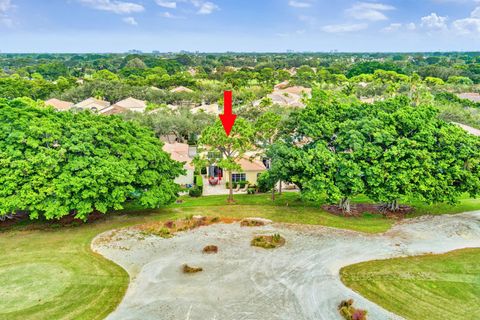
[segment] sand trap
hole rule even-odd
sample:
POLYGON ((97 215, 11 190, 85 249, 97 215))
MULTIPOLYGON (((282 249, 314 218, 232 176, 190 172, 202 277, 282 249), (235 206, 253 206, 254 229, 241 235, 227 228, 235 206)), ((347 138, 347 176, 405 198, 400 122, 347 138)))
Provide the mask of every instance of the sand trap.
POLYGON ((465 247, 480 247, 480 211, 469 213, 449 216, 425 217, 404 221, 383 235, 369 235, 323 227, 273 224, 260 227, 242 227, 238 224, 217 224, 180 234, 173 238, 144 237, 131 230, 112 231, 99 235, 92 244, 93 249, 125 268, 131 276, 131 283, 124 300, 107 319, 189 319, 194 320, 265 319, 341 319, 336 308, 342 299, 354 298, 356 307, 368 310, 369 319, 398 319, 400 318, 369 301, 344 286, 339 279, 339 268, 362 261, 428 253, 441 253, 465 247), (256 234, 270 234, 274 232, 282 234, 287 241, 284 247, 272 250, 250 247, 250 240, 256 234), (181 268, 184 263, 203 267, 203 272, 195 274, 183 274, 181 268), (214 255, 204 255, 201 250, 207 245, 219 245, 219 252, 214 255))

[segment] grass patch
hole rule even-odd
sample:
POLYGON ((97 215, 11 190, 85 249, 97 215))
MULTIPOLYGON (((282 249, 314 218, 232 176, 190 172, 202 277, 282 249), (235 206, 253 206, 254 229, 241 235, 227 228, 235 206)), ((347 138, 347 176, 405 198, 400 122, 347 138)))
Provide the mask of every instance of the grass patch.
MULTIPOLYGON (((129 203, 124 211, 105 215, 105 218, 90 224, 81 224, 75 227, 62 227, 43 222, 23 222, 0 232, 0 297, 5 300, 0 305, 0 319, 14 320, 19 319, 103 319, 114 310, 125 294, 129 280, 128 274, 120 267, 98 255, 91 252, 90 245, 93 238, 101 232, 119 228, 156 223, 163 228, 165 222, 181 220, 196 215, 214 217, 211 222, 224 221, 225 217, 236 220, 252 217, 266 218, 276 222, 321 225, 370 233, 379 233, 387 231, 395 222, 375 214, 366 213, 357 218, 347 218, 329 214, 320 208, 321 204, 303 201, 297 193, 284 193, 272 202, 269 195, 235 195, 236 204, 227 204, 225 196, 204 197, 196 199, 185 197, 181 204, 173 204, 166 208, 157 210, 142 210, 134 203, 129 203)), ((480 210, 480 200, 470 200, 464 199, 459 207, 443 206, 418 206, 416 214, 438 214, 480 210)), ((168 233, 164 230, 166 236, 173 231, 173 224, 167 224, 168 233)), ((363 202, 369 200, 359 196, 352 202, 363 202)))
POLYGON ((478 319, 480 312, 480 248, 458 250, 439 255, 427 255, 412 257, 373 261, 347 266, 341 270, 341 279, 348 286, 370 300, 395 313, 407 319, 463 319, 478 319))

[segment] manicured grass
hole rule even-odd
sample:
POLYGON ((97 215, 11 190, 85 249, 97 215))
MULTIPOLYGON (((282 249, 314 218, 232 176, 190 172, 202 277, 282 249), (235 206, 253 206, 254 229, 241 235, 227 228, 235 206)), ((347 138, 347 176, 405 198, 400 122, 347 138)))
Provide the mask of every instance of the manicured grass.
POLYGON ((463 319, 479 319, 480 315, 480 248, 459 250, 440 255, 431 255, 366 262, 349 266, 342 269, 341 274, 342 281, 348 286, 370 300, 395 313, 409 319, 463 319))
POLYGON ((129 276, 122 268, 98 255, 91 252, 90 247, 91 240, 99 233, 114 228, 145 222, 148 217, 134 215, 111 217, 104 221, 76 227, 35 230, 28 230, 32 225, 25 230, 14 229, 0 234, 0 319, 18 320, 33 319, 103 319, 114 310, 121 300, 129 283, 129 276))
MULTIPOLYGON (((278 222, 322 225, 359 231, 367 233, 377 233, 387 231, 395 222, 378 215, 366 214, 359 218, 348 218, 332 215, 322 210, 318 204, 301 201, 297 193, 285 193, 274 202, 270 201, 270 195, 236 195, 236 204, 228 205, 225 196, 204 197, 196 199, 183 197, 183 203, 175 204, 160 210, 138 210, 134 204, 130 204, 123 212, 108 214, 103 221, 66 228, 44 223, 23 223, 0 233, 0 319, 102 319, 116 308, 125 293, 129 280, 126 272, 118 266, 91 252, 90 245, 93 238, 100 233, 108 230, 155 221, 173 220, 194 214, 216 217, 263 217, 278 222)), ((460 211, 480 209, 480 203, 467 201, 460 211)), ((353 201, 363 201, 366 199, 358 198, 353 201)))

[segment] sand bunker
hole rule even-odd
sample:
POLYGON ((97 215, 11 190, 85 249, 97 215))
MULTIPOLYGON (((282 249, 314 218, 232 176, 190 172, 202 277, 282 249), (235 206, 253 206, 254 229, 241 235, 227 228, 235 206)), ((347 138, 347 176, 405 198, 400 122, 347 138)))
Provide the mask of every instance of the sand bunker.
POLYGON ((360 296, 343 285, 339 277, 340 267, 364 261, 428 253, 441 253, 465 247, 480 247, 480 211, 450 216, 425 217, 404 221, 383 235, 369 235, 324 227, 275 224, 257 227, 241 227, 239 223, 214 225, 179 234, 170 239, 142 235, 130 229, 109 232, 99 235, 92 244, 93 249, 125 268, 131 276, 131 282, 124 300, 108 319, 188 319, 192 320, 267 319, 341 319, 336 308, 342 299, 354 298, 356 307, 368 310, 369 319, 398 319, 400 318, 360 296), (251 239, 256 235, 279 233, 287 240, 285 246, 270 250, 250 246, 251 239), (204 271, 194 274, 184 274, 181 267, 185 264, 202 267, 204 271), (217 255, 205 255, 201 250, 208 245, 216 245, 220 248, 217 255))

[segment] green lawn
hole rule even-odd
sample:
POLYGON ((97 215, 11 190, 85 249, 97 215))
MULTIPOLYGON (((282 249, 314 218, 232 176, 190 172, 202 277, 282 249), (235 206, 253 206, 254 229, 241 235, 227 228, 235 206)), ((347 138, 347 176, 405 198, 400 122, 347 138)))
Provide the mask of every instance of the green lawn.
POLYGON ((370 300, 395 313, 409 319, 448 319, 471 320, 480 318, 480 248, 459 250, 440 255, 430 255, 374 261, 357 264, 346 267, 341 270, 341 278, 346 285, 370 300))
MULTIPOLYGON (((296 193, 286 193, 272 203, 268 195, 257 195, 253 196, 241 195, 236 196, 236 205, 227 205, 225 196, 194 198, 182 197, 183 203, 175 204, 161 210, 136 210, 135 205, 130 205, 122 212, 108 214, 103 220, 74 227, 62 228, 58 226, 38 222, 24 224, 0 232, 0 319, 102 319, 114 309, 123 297, 129 281, 127 273, 118 266, 91 252, 90 243, 95 236, 104 231, 154 221, 182 218, 188 215, 194 214, 240 218, 252 216, 268 218, 279 222, 313 224, 354 230, 370 233, 385 232, 395 222, 377 215, 366 214, 359 218, 346 218, 332 215, 322 210, 318 204, 301 202, 296 193)), ((466 203, 469 209, 480 209, 480 202, 466 203)), ((365 200, 359 198, 355 201, 365 200)))

